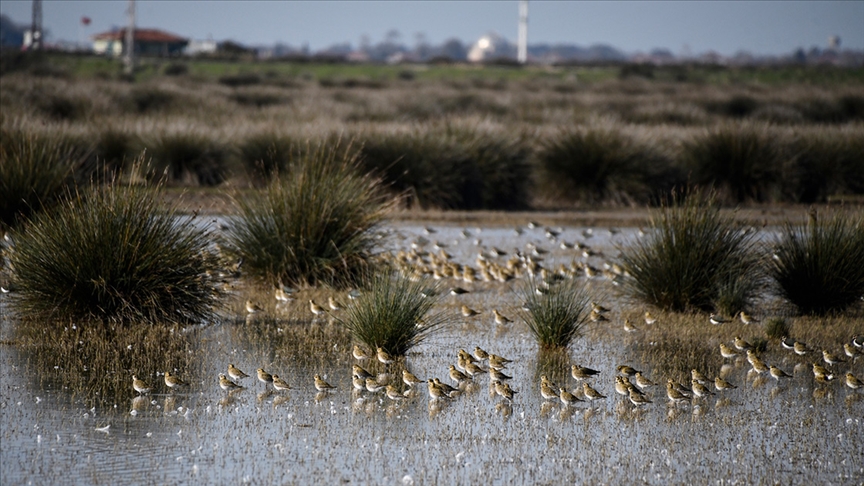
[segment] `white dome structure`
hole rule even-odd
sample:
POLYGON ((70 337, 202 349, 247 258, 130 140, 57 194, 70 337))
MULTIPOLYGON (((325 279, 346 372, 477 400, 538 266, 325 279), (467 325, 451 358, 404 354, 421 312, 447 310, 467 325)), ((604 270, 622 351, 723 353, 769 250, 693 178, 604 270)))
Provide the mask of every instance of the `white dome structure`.
POLYGON ((483 36, 472 45, 467 55, 468 62, 480 62, 491 59, 510 55, 513 48, 509 42, 504 38, 493 32, 483 36))

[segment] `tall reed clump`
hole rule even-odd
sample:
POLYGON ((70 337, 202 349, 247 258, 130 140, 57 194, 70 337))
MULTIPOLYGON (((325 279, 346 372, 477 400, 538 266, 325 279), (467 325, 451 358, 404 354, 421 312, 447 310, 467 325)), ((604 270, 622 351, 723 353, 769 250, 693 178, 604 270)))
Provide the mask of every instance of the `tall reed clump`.
POLYGON ((172 133, 164 132, 152 138, 143 140, 147 150, 147 154, 152 158, 149 174, 150 180, 159 180, 167 174, 170 181, 176 183, 196 183, 202 186, 215 186, 224 181, 228 174, 228 151, 225 145, 203 135, 189 132, 183 133, 172 133))
POLYGON ((697 192, 682 201, 680 196, 673 196, 672 205, 667 205, 651 216, 652 231, 629 246, 622 248, 622 261, 629 276, 624 279, 624 288, 632 297, 665 310, 679 311, 716 309, 731 314, 748 308, 763 285, 763 279, 755 249, 755 232, 740 231, 731 218, 722 216, 713 195, 704 195, 697 192))
POLYGON ((274 175, 285 174, 288 169, 292 157, 302 149, 301 145, 287 136, 272 132, 264 132, 252 135, 239 143, 238 152, 240 162, 250 179, 257 184, 266 184, 274 175))
POLYGON ((754 125, 724 125, 718 128, 712 129, 683 143, 682 156, 685 165, 692 173, 692 182, 699 185, 713 187, 729 202, 766 201, 779 199, 779 190, 776 186, 779 176, 783 155, 780 140, 762 128, 754 125))
POLYGON ((292 164, 287 175, 276 177, 262 193, 236 199, 239 214, 232 219, 227 235, 229 251, 244 259, 244 267, 252 276, 272 284, 280 282, 299 286, 322 284, 337 286, 350 285, 370 266, 371 252, 375 244, 375 230, 392 204, 383 191, 378 180, 357 170, 356 151, 339 145, 327 146, 322 144, 304 151, 292 164))
POLYGON ((583 283, 573 280, 564 280, 543 289, 538 294, 535 280, 531 277, 516 292, 525 304, 521 317, 541 348, 545 350, 567 348, 574 339, 579 336, 590 315, 590 297, 583 283))
POLYGON ((780 295, 797 308, 800 313, 822 315, 844 311, 856 303, 864 294, 864 217, 837 213, 828 217, 820 217, 812 210, 808 225, 786 224, 776 243, 769 269, 771 276, 779 289, 780 295))
POLYGON ((476 165, 472 164, 467 154, 459 150, 446 136, 426 132, 412 133, 375 134, 366 138, 362 146, 360 159, 365 169, 381 176, 383 180, 394 192, 406 194, 406 204, 427 208, 462 209, 479 207, 482 200, 479 189, 482 177, 476 165))
POLYGON ((515 209, 527 207, 529 198, 530 170, 527 148, 517 139, 507 140, 491 135, 448 127, 443 130, 371 135, 364 140, 360 158, 365 169, 379 175, 394 191, 406 194, 407 202, 425 208, 460 209, 515 209))
POLYGON ((153 191, 145 188, 121 186, 117 183, 80 192, 50 211, 41 213, 16 238, 15 251, 9 256, 14 269, 13 277, 19 291, 14 294, 14 305, 19 315, 35 319, 90 319, 107 322, 199 322, 213 316, 213 308, 220 294, 215 283, 204 276, 214 259, 207 249, 210 242, 209 231, 198 227, 192 218, 179 218, 175 208, 161 208, 153 191))
POLYGON ((413 347, 449 321, 442 312, 430 313, 437 301, 435 296, 439 294, 435 284, 425 279, 415 281, 399 273, 379 272, 368 278, 362 286, 361 294, 344 312, 339 320, 351 333, 353 337, 373 350, 380 347, 394 356, 404 356, 413 347))
POLYGON ((86 178, 86 169, 89 152, 79 146, 69 143, 61 136, 40 136, 13 130, 3 130, 0 136, 0 227, 12 227, 42 209, 54 205, 76 183, 76 179, 86 178))
POLYGON ((669 160, 652 147, 638 142, 619 132, 603 129, 592 129, 581 131, 567 131, 543 141, 536 154, 541 184, 549 189, 551 194, 572 202, 596 203, 600 202, 629 203, 646 203, 654 201, 680 183, 683 177, 677 174, 669 160))

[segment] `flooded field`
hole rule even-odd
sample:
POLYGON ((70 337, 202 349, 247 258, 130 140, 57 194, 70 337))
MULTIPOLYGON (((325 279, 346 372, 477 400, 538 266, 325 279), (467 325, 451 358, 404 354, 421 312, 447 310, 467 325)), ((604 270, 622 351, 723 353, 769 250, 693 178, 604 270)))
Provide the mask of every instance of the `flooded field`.
MULTIPOLYGON (((172 327, 147 330, 99 329, 78 323, 45 332, 17 322, 0 296, 0 399, 3 484, 130 484, 134 483, 257 484, 339 483, 376 484, 534 484, 539 483, 646 484, 861 484, 864 480, 864 389, 849 390, 841 379, 848 370, 861 377, 864 358, 831 366, 838 379, 817 383, 810 368, 819 354, 798 356, 770 340, 761 358, 794 376, 778 380, 753 372, 745 357, 721 358, 718 346, 740 336, 751 341, 765 334, 760 325, 735 322, 712 326, 707 315, 669 315, 651 310, 658 322, 645 325, 642 315, 648 309, 623 299, 603 263, 614 263, 618 245, 640 236, 639 228, 534 228, 513 226, 487 227, 436 226, 431 232, 418 223, 394 223, 381 249, 446 251, 459 263, 473 265, 478 253, 502 263, 517 250, 541 259, 546 268, 589 264, 599 272, 589 280, 584 269, 575 278, 586 280, 596 301, 610 308, 607 322, 591 323, 566 354, 542 353, 518 317, 521 303, 514 291, 524 280, 503 283, 442 280, 441 291, 460 286, 469 293, 441 296, 440 304, 454 316, 449 326, 412 350, 405 361, 387 365, 353 359, 351 337, 332 319, 312 316, 306 300, 326 301, 331 295, 347 305, 348 295, 325 290, 299 291, 294 302, 277 304, 270 293, 236 284, 224 320, 192 328, 172 327), (424 384, 411 391, 400 379, 403 368, 423 379, 435 377, 456 386, 447 374, 460 348, 471 352, 476 346, 513 360, 504 370, 516 394, 512 403, 491 392, 487 373, 461 385, 462 393, 453 399, 431 400, 424 384), (570 391, 582 387, 569 375, 572 363, 601 371, 589 383, 607 398, 568 405, 541 397, 540 377, 545 375, 570 391), (735 384, 738 388, 672 405, 663 388, 668 378, 689 384, 691 368, 735 384), (614 390, 617 365, 632 365, 658 384, 645 390, 651 403, 638 408, 614 390), (357 363, 406 392, 402 400, 352 388, 352 365, 357 363), (223 391, 218 379, 231 363, 252 376, 239 380, 244 389, 223 391), (284 378, 292 390, 278 392, 255 377, 258 367, 284 378), (164 383, 165 370, 190 382, 186 388, 171 391, 164 383), (133 373, 153 388, 142 397, 131 388, 133 373), (247 317, 243 304, 249 298, 257 298, 264 310, 247 317), (336 388, 321 394, 313 385, 317 373, 336 388), (513 319, 513 324, 495 324, 492 308, 513 319), (466 319, 458 311, 463 303, 481 313, 466 319), (633 333, 623 330, 627 317, 637 326, 633 333)), ((817 325, 792 320, 791 333, 814 348, 841 353, 848 319, 838 324, 830 319, 817 325)), ((864 332, 864 324, 852 322, 853 331, 864 332)))

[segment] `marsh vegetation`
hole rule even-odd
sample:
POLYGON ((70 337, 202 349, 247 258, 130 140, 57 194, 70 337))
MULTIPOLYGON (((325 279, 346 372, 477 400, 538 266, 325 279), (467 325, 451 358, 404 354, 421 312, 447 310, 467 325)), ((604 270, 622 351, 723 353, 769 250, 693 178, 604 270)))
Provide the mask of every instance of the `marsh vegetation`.
POLYGON ((402 77, 390 66, 265 65, 273 72, 243 71, 250 66, 201 63, 147 67, 132 84, 101 75, 102 61, 84 58, 53 70, 3 73, 0 155, 4 231, 0 293, 1 475, 7 482, 140 482, 142 470, 152 482, 308 482, 309 478, 372 483, 702 482, 709 476, 740 482, 861 482, 864 470, 848 453, 864 449, 861 390, 844 385, 845 372, 861 377, 862 211, 851 203, 778 228, 730 216, 721 205, 852 200, 864 193, 862 92, 858 78, 831 74, 806 86, 760 73, 660 72, 653 81, 575 67, 540 69, 433 67, 402 77), (533 209, 654 205, 647 227, 556 226, 546 212, 501 217, 502 224, 412 224, 386 219, 396 206, 427 209, 533 209), (229 213, 205 217, 165 203, 161 183, 176 191, 234 197, 229 213), (665 380, 691 386, 699 374, 732 382, 736 388, 684 399, 663 396, 665 380), (624 364, 660 385, 639 384, 648 401, 619 396, 613 379, 624 364), (380 348, 397 358, 353 357, 352 344, 380 348), (600 374, 577 377, 573 365, 589 367, 600 374), (539 385, 544 377, 560 386, 551 395, 539 385), (589 400, 585 383, 606 397, 589 400), (169 389, 169 374, 187 383, 169 389), (427 380, 453 383, 451 392, 427 380), (277 390, 270 372, 287 382, 277 390), (729 84, 720 75, 746 76, 729 84))

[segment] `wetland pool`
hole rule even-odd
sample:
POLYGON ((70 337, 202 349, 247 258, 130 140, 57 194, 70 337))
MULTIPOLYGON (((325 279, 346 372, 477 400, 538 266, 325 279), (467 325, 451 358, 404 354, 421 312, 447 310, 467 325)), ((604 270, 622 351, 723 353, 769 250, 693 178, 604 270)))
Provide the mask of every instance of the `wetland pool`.
MULTIPOLYGON (((541 353, 518 317, 520 303, 512 288, 522 283, 443 281, 442 288, 462 286, 471 293, 441 296, 440 305, 455 316, 451 324, 412 350, 402 364, 360 363, 382 378, 398 382, 402 367, 422 378, 437 377, 452 384, 446 373, 458 350, 479 347, 514 360, 505 370, 517 395, 511 404, 490 391, 488 376, 481 375, 453 400, 430 400, 424 385, 396 403, 383 394, 352 390, 351 338, 333 320, 312 318, 303 294, 326 299, 327 290, 300 291, 294 304, 264 303, 265 312, 247 319, 241 303, 256 291, 238 285, 224 320, 198 327, 170 328, 158 344, 137 342, 120 330, 109 342, 101 343, 81 324, 51 331, 50 344, 35 346, 21 336, 25 332, 1 300, 0 351, 0 481, 4 484, 517 484, 864 484, 864 392, 847 389, 840 380, 817 384, 808 366, 814 358, 797 356, 769 342, 762 358, 794 375, 782 382, 751 373, 747 360, 712 358, 702 373, 723 376, 739 388, 679 405, 669 404, 662 385, 667 377, 688 381, 678 364, 652 360, 651 348, 670 335, 671 317, 627 334, 620 328, 625 316, 637 318, 645 309, 620 298, 608 279, 600 276, 589 282, 593 296, 613 309, 608 323, 591 323, 564 356, 541 353), (572 390, 577 384, 568 371, 573 362, 601 371, 590 383, 608 398, 567 407, 540 395, 539 377, 544 374, 572 390), (613 389, 618 364, 633 365, 659 384, 647 392, 653 403, 637 409, 613 389), (231 362, 252 376, 239 381, 247 388, 229 393, 219 388, 218 377, 231 362), (277 393, 254 377, 259 366, 286 379, 293 390, 277 393), (190 382, 188 389, 170 392, 162 381, 165 368, 190 382), (138 398, 131 386, 133 372, 153 386, 153 392, 138 398), (313 388, 313 374, 323 375, 337 390, 322 395, 313 388), (495 325, 490 312, 494 307, 515 320, 512 324, 495 325), (466 319, 457 312, 462 303, 484 312, 466 319), (89 348, 106 354, 90 361, 89 348)), ((387 249, 421 247, 450 253, 455 261, 473 265, 478 252, 496 247, 506 253, 539 246, 548 268, 577 261, 601 268, 617 254, 616 245, 638 236, 638 229, 556 228, 554 243, 543 228, 484 227, 438 226, 432 234, 416 223, 393 223, 381 245, 387 249), (559 245, 561 241, 586 243, 597 255, 559 245)), ((757 331, 738 322, 709 327, 706 346, 713 349, 737 335, 752 336, 757 331)), ((862 375, 864 359, 837 367, 862 375)))

